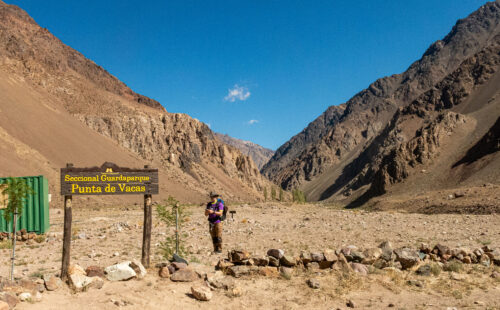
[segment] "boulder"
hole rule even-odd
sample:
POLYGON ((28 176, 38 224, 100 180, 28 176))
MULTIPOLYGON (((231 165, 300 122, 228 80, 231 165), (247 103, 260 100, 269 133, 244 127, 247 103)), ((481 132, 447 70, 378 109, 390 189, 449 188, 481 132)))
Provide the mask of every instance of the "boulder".
POLYGON ((20 294, 19 293, 18 297, 21 302, 29 301, 33 301, 33 299, 31 293, 27 292, 24 292, 20 294))
POLYGON ((264 267, 260 267, 259 270, 259 274, 266 277, 275 277, 279 275, 278 268, 274 267, 266 266, 264 267))
POLYGON ((294 267, 296 265, 296 261, 294 257, 286 255, 285 255, 281 257, 280 261, 280 265, 288 267, 294 267))
POLYGON ((130 267, 131 262, 130 261, 126 261, 118 264, 112 265, 105 268, 104 271, 106 275, 106 278, 110 281, 121 281, 128 280, 137 276, 137 275, 133 268, 130 267))
POLYGON ((235 282, 233 278, 225 276, 221 271, 217 271, 217 272, 211 274, 207 274, 205 280, 209 287, 215 289, 221 289, 228 290, 234 287, 235 287, 235 282))
POLYGON ((263 255, 261 256, 254 256, 251 258, 256 266, 267 266, 269 263, 269 258, 267 256, 263 256, 263 255))
POLYGON ((383 241, 379 246, 379 247, 382 251, 382 253, 380 257, 386 261, 392 261, 394 257, 393 252, 393 248, 391 243, 389 242, 391 241, 383 241))
POLYGON ((352 270, 357 273, 361 275, 366 276, 368 273, 368 268, 367 266, 360 263, 356 263, 352 262, 351 265, 352 270))
POLYGON ((178 262, 172 262, 171 265, 172 266, 176 269, 174 270, 178 270, 182 269, 187 268, 187 264, 186 263, 178 262))
POLYGON ((2 301, 8 304, 10 308, 10 309, 14 309, 15 306, 19 303, 19 299, 17 298, 15 294, 7 292, 0 292, 0 301, 2 301))
POLYGON ((353 270, 351 266, 347 261, 343 254, 341 253, 340 252, 338 256, 338 260, 333 266, 333 268, 342 272, 347 273, 353 272, 353 270))
POLYGON ((3 301, 0 301, 0 310, 9 310, 10 308, 9 304, 3 301))
POLYGON ((86 276, 86 273, 84 269, 80 266, 76 264, 71 264, 68 269, 68 275, 72 275, 74 274, 78 275, 82 275, 86 276))
POLYGON ((271 266, 278 267, 280 262, 280 260, 272 256, 268 256, 269 262, 269 266, 271 266))
POLYGON ((49 291, 54 291, 60 288, 63 284, 62 280, 59 278, 49 274, 44 274, 46 275, 43 275, 44 284, 48 292, 49 291))
POLYGON ((69 283, 71 288, 78 292, 81 291, 85 290, 88 288, 95 288, 99 289, 103 287, 104 281, 99 277, 88 277, 83 275, 75 274, 74 274, 69 276, 69 283))
POLYGON ((421 266, 416 270, 416 274, 422 276, 430 276, 431 274, 431 266, 428 264, 426 264, 421 266))
POLYGON ((318 262, 312 262, 312 261, 307 264, 306 263, 306 268, 309 270, 315 271, 313 270, 319 270, 320 268, 320 266, 318 262))
POLYGON ((170 276, 170 272, 168 268, 168 266, 164 266, 159 269, 159 276, 162 278, 169 278, 170 276))
POLYGON ((312 252, 311 254, 310 252, 311 260, 311 261, 316 262, 320 262, 326 259, 325 258, 325 257, 323 253, 317 252, 312 252))
POLYGON ((246 251, 242 250, 232 250, 230 253, 230 258, 231 262, 236 263, 241 263, 241 262, 249 259, 250 257, 250 253, 246 251))
POLYGON ((450 248, 446 246, 441 244, 436 244, 432 251, 432 252, 440 256, 451 254, 450 248))
POLYGON ((189 268, 183 268, 185 269, 180 269, 173 274, 171 275, 170 279, 175 282, 190 282, 198 280, 199 278, 198 274, 196 272, 189 268))
POLYGON ((284 251, 280 249, 270 249, 267 251, 267 255, 271 257, 273 257, 279 260, 280 259, 284 256, 284 251))
POLYGON ((287 279, 290 279, 292 277, 293 273, 293 268, 291 268, 282 266, 278 269, 280 269, 280 274, 287 279))
POLYGON ((259 267, 255 266, 236 265, 231 267, 227 269, 227 273, 232 276, 237 278, 259 272, 259 267))
POLYGON ((335 263, 330 261, 325 260, 324 261, 316 262, 313 263, 317 263, 320 269, 326 269, 331 268, 331 266, 335 263))
POLYGON ((338 259, 338 258, 334 250, 329 249, 325 249, 323 252, 324 258, 325 261, 333 263, 337 261, 338 259))
POLYGON ((310 252, 305 251, 301 251, 300 258, 303 264, 306 265, 310 262, 312 261, 312 259, 310 253, 310 252))
POLYGON ((309 287, 313 289, 318 289, 320 288, 320 284, 319 280, 318 280, 314 278, 310 278, 312 279, 308 279, 306 282, 309 287))
POLYGON ((145 268, 140 261, 139 261, 135 259, 128 265, 135 271, 138 279, 144 278, 147 273, 147 272, 145 268))
POLYGON ((382 249, 378 248, 369 248, 371 249, 367 249, 362 253, 364 254, 364 258, 362 261, 363 264, 372 264, 380 258, 383 252, 382 253, 382 249))
POLYGON ((216 267, 217 270, 221 270, 223 271, 230 267, 234 266, 234 264, 224 259, 220 259, 217 264, 216 267))
POLYGON ((411 268, 416 265, 420 262, 420 258, 418 254, 418 251, 410 249, 411 248, 399 248, 394 251, 394 252, 396 256, 396 261, 401 263, 402 269, 407 269, 411 268))
POLYGON ((212 298, 212 294, 211 290, 207 287, 203 286, 192 286, 191 289, 192 294, 197 300, 204 301, 208 301, 212 298))
POLYGON ((92 277, 93 277, 97 276, 103 278, 105 277, 104 270, 102 267, 96 266, 90 266, 85 269, 85 271, 87 276, 92 277))

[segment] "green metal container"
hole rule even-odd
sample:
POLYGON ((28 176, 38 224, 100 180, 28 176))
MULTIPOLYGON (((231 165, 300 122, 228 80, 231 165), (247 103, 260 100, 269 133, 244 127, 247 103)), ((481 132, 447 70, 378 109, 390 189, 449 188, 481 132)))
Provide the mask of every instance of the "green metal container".
MULTIPOLYGON (((27 184, 31 186, 35 193, 27 198, 24 204, 22 215, 17 220, 16 230, 26 229, 29 232, 34 232, 38 234, 42 234, 48 231, 50 226, 49 221, 49 202, 48 181, 44 176, 40 175, 41 176, 35 176, 19 177, 26 180, 27 184)), ((3 215, 4 210, 0 210, 0 232, 12 232, 12 221, 8 223, 4 220, 3 215)), ((0 185, 6 182, 7 178, 0 178, 0 185)))

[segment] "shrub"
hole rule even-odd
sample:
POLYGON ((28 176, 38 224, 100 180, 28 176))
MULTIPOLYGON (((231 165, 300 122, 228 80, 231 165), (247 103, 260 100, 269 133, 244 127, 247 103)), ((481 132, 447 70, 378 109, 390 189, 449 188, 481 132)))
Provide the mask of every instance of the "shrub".
MULTIPOLYGON (((166 200, 164 204, 157 204, 157 211, 159 219, 166 224, 168 230, 170 228, 175 228, 176 222, 176 208, 178 213, 178 224, 179 246, 179 255, 184 256, 188 253, 187 252, 184 246, 184 241, 188 234, 183 233, 182 226, 187 221, 189 213, 185 211, 185 206, 179 204, 179 202, 173 196, 169 196, 168 200, 166 200)), ((165 259, 170 260, 176 251, 176 239, 175 234, 166 237, 164 241, 160 242, 160 252, 165 259)))

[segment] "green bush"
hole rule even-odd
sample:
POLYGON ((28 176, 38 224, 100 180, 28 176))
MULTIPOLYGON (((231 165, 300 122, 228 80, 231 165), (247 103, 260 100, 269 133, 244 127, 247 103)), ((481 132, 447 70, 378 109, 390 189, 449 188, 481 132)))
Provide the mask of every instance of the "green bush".
POLYGON ((445 271, 452 272, 458 272, 462 271, 463 267, 463 263, 457 260, 453 260, 449 262, 445 264, 444 264, 443 268, 445 271))
MULTIPOLYGON (((176 211, 177 207, 178 217, 179 251, 178 254, 182 256, 188 254, 184 246, 185 238, 188 236, 182 231, 183 224, 187 221, 189 213, 185 210, 185 206, 179 204, 179 202, 173 196, 169 196, 168 200, 166 200, 164 204, 157 204, 157 211, 159 219, 166 224, 167 228, 175 227, 176 211)), ((159 246, 161 255, 167 260, 171 260, 173 255, 176 250, 176 239, 174 234, 166 237, 164 241, 160 242, 160 246, 159 246)))

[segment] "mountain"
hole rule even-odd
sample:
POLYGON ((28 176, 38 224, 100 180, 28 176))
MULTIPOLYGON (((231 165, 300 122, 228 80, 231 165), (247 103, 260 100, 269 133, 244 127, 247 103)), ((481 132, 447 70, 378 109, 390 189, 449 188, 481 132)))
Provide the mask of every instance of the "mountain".
POLYGON ((403 73, 381 78, 343 104, 331 107, 299 133, 278 149, 273 157, 261 170, 266 176, 286 189, 301 188, 311 200, 344 200, 358 205, 372 197, 386 193, 397 188, 410 193, 424 190, 491 181, 498 183, 498 152, 489 149, 497 135, 495 123, 500 115, 498 78, 497 49, 500 30, 500 0, 483 5, 465 19, 459 20, 447 36, 433 43, 418 61, 414 63, 403 73), (474 160, 464 165, 465 154, 475 154, 466 157, 474 160), (425 175, 419 177, 417 171, 428 171, 425 175))
POLYGON ((252 160, 237 149, 219 141, 207 125, 184 114, 169 113, 157 101, 134 92, 122 82, 99 66, 59 40, 46 29, 42 28, 22 9, 0 1, 0 97, 0 176, 44 174, 48 176, 52 194, 59 193, 59 169, 69 162, 77 166, 96 166, 108 161, 124 166, 141 167, 145 164, 151 164, 160 169, 160 183, 161 198, 172 194, 183 201, 198 202, 205 199, 208 191, 214 189, 224 194, 226 199, 237 200, 252 200, 261 199, 262 188, 271 184, 260 175, 258 168, 252 160))
POLYGON ((254 143, 234 138, 226 134, 215 133, 217 138, 224 143, 232 146, 237 148, 244 154, 250 157, 255 163, 260 170, 269 160, 275 152, 271 150, 254 143))

